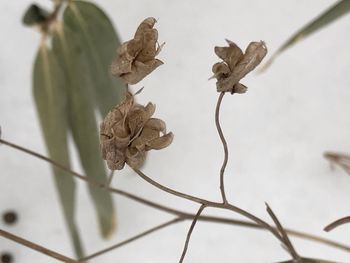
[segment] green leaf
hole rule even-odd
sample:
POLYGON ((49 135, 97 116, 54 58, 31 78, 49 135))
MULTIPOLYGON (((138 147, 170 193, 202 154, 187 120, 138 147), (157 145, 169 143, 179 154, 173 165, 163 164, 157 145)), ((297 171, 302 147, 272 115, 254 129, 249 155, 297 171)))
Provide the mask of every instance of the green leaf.
POLYGON ((91 3, 83 1, 71 1, 65 11, 63 17, 65 25, 75 36, 74 40, 76 46, 82 52, 79 58, 84 66, 84 70, 89 77, 89 81, 98 109, 103 117, 110 111, 112 107, 119 103, 121 98, 124 94, 125 90, 125 85, 121 80, 111 76, 109 69, 117 48, 121 44, 111 22, 102 10, 95 5, 91 3))
MULTIPOLYGON (((82 166, 87 176, 95 181, 103 183, 107 182, 107 177, 104 164, 100 154, 98 131, 96 121, 94 107, 94 95, 91 89, 90 77, 87 73, 81 59, 85 55, 80 47, 77 43, 81 32, 72 32, 65 24, 58 24, 52 40, 53 49, 58 55, 60 63, 64 69, 67 81, 66 87, 67 87, 68 106, 69 110, 68 114, 70 127, 75 144, 77 148, 82 166)), ((88 185, 98 216, 101 232, 104 237, 110 236, 115 228, 115 214, 111 194, 105 190, 88 185)))
MULTIPOLYGON (((63 73, 58 64, 52 51, 48 49, 45 43, 42 43, 39 50, 34 64, 33 81, 33 93, 43 133, 50 158, 68 167, 70 166, 67 142, 67 105, 65 83, 63 73)), ((79 258, 83 256, 83 251, 77 227, 75 223, 75 182, 72 176, 66 172, 53 166, 54 177, 56 185, 66 221, 74 247, 76 254, 79 258)))
POLYGON ((38 24, 40 24, 47 21, 47 20, 50 15, 48 11, 35 4, 31 4, 24 14, 22 20, 23 24, 27 25, 28 26, 32 26, 38 24))
POLYGON ((295 44, 301 40, 332 22, 344 15, 350 11, 350 0, 343 0, 338 2, 334 5, 321 14, 312 21, 303 27, 290 37, 272 56, 266 64, 265 68, 270 65, 277 56, 291 46, 295 44))

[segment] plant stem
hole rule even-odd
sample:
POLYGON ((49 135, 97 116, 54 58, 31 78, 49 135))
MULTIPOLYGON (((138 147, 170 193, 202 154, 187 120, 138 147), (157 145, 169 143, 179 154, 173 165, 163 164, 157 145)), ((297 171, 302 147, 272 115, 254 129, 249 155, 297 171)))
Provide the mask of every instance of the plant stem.
POLYGON ((341 218, 328 225, 324 228, 324 231, 328 232, 344 224, 350 223, 350 216, 342 218, 341 218))
POLYGON ((182 263, 185 257, 188 247, 190 239, 191 236, 194 228, 199 217, 205 208, 206 207, 205 205, 201 205, 192 222, 189 230, 187 235, 184 247, 181 257, 179 261, 179 263, 182 263))
POLYGON ((79 262, 75 260, 71 258, 70 258, 51 250, 27 240, 10 233, 6 231, 0 229, 0 236, 2 236, 6 238, 24 246, 32 249, 36 251, 63 262, 72 263, 76 263, 79 262))
MULTIPOLYGON (((88 183, 97 187, 104 188, 108 191, 123 196, 127 198, 135 201, 142 204, 167 213, 183 217, 187 220, 192 220, 195 216, 194 214, 188 213, 159 204, 127 192, 122 190, 110 187, 105 188, 105 184, 93 181, 85 176, 78 173, 51 159, 31 150, 10 142, 2 139, 0 139, 0 143, 11 148, 15 149, 30 155, 49 163, 67 172, 73 176, 88 183)), ((285 227, 285 231, 289 234, 303 239, 320 243, 348 252, 350 252, 350 246, 343 244, 324 238, 310 234, 286 228, 285 227)), ((266 229, 260 225, 250 222, 245 221, 219 217, 211 216, 201 216, 197 219, 201 221, 234 225, 264 230, 266 229)))
POLYGON ((221 127, 219 118, 220 114, 220 108, 222 100, 225 94, 225 92, 221 92, 218 98, 218 99, 215 112, 215 122, 217 130, 223 146, 224 152, 224 158, 222 166, 220 170, 220 188, 221 194, 223 201, 223 203, 228 203, 226 196, 225 190, 224 177, 225 168, 226 168, 228 160, 228 147, 221 127))
POLYGON ((223 209, 230 210, 243 216, 248 218, 253 221, 270 231, 275 237, 281 241, 283 240, 278 233, 275 228, 271 227, 268 223, 250 213, 231 204, 227 203, 222 203, 214 202, 196 197, 179 192, 162 185, 152 179, 137 169, 133 169, 139 176, 147 182, 161 190, 176 196, 182 198, 210 207, 223 209))
POLYGON ((167 222, 161 224, 148 230, 143 232, 128 239, 110 247, 90 255, 79 260, 78 262, 84 262, 91 259, 111 251, 115 249, 123 246, 152 233, 169 226, 184 220, 185 219, 181 217, 177 217, 177 218, 171 220, 167 222))

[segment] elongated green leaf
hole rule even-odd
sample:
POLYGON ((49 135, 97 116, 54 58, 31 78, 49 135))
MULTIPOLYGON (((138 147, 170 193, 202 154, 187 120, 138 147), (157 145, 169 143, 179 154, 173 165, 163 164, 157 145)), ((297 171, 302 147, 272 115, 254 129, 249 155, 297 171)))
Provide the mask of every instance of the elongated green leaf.
POLYGON ((350 0, 341 0, 321 14, 312 21, 303 27, 290 37, 274 54, 266 64, 266 66, 270 65, 277 56, 285 50, 299 41, 318 30, 319 30, 330 23, 344 15, 350 11, 350 0))
POLYGON ((63 17, 65 25, 74 35, 75 45, 81 52, 80 59, 86 73, 89 77, 89 82, 93 91, 94 96, 96 99, 97 106, 103 117, 108 113, 110 109, 120 101, 121 96, 125 91, 125 86, 121 81, 110 75, 109 69, 117 48, 121 44, 110 21, 103 11, 93 4, 85 1, 71 1, 65 11, 63 17))
MULTIPOLYGON (((65 84, 65 80, 61 70, 55 59, 54 55, 44 43, 40 47, 34 64, 33 85, 33 92, 42 129, 49 154, 52 159, 69 167, 70 163, 67 142, 67 105, 65 84)), ((72 239, 76 254, 79 258, 83 256, 83 252, 77 227, 75 223, 75 183, 73 177, 60 169, 53 167, 54 176, 56 185, 62 206, 66 222, 72 239)))
MULTIPOLYGON (((95 181, 103 183, 107 182, 107 177, 104 164, 100 154, 98 133, 94 109, 94 97, 89 86, 90 77, 86 73, 79 57, 82 56, 82 52, 75 39, 79 33, 70 31, 64 24, 57 27, 57 30, 53 37, 52 42, 53 49, 58 55, 60 63, 64 69, 67 81, 68 109, 69 123, 73 138, 78 151, 81 163, 87 176, 95 181)), ((103 236, 108 237, 113 231, 115 227, 115 213, 111 196, 109 192, 89 185, 89 189, 97 212, 101 230, 103 236)))

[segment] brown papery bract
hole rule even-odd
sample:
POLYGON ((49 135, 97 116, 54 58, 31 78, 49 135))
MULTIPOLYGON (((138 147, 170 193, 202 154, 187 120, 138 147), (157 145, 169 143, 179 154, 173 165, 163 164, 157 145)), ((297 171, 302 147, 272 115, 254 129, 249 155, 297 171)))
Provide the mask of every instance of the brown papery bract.
POLYGON ((114 170, 122 170, 126 162, 131 168, 138 169, 144 162, 147 151, 153 149, 158 150, 166 147, 171 144, 173 137, 172 133, 166 133, 166 123, 159 119, 151 118, 155 110, 155 104, 149 103, 145 106, 135 103, 133 95, 128 92, 123 102, 116 106, 109 112, 101 124, 100 129, 100 140, 102 156, 107 162, 109 169, 114 170))
POLYGON ((158 67, 163 64, 163 62, 155 58, 161 50, 161 48, 158 44, 158 31, 154 27, 156 19, 152 17, 149 17, 140 24, 133 39, 122 44, 117 50, 117 56, 111 67, 111 73, 122 78, 127 84, 136 84, 158 67))
POLYGON ((263 41, 257 42, 251 42, 248 46, 244 54, 240 48, 233 42, 229 40, 226 40, 229 45, 228 47, 215 47, 215 52, 217 56, 223 60, 223 62, 219 62, 213 65, 212 71, 214 72, 213 78, 217 78, 217 92, 245 93, 248 88, 239 82, 239 81, 258 66, 266 55, 267 53, 267 49, 263 41))

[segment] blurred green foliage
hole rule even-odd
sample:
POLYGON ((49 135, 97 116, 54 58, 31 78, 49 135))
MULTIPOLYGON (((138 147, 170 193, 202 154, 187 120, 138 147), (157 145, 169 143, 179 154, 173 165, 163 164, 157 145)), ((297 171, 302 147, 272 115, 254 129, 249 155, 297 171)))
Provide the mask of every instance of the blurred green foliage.
MULTIPOLYGON (((36 5, 31 5, 23 17, 23 24, 39 27, 42 34, 42 40, 34 63, 33 80, 33 93, 45 141, 50 158, 70 168, 70 160, 68 146, 68 139, 71 134, 79 155, 81 164, 87 176, 95 181, 103 183, 107 182, 107 177, 105 165, 100 155, 97 117, 96 112, 101 116, 106 115, 111 108, 119 102, 125 90, 123 83, 109 74, 109 68, 116 49, 121 44, 111 22, 105 13, 93 3, 82 1, 62 1, 55 3, 55 8, 51 13, 36 5)), ((53 168, 54 177, 67 224, 77 257, 81 258, 84 254, 75 218, 76 206, 75 180, 64 171, 53 168)), ((116 214, 110 193, 99 188, 89 187, 90 193, 96 210, 102 236, 107 237, 113 233, 116 223, 116 214)))

